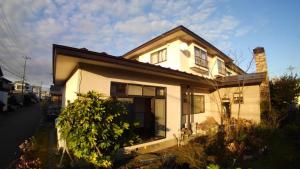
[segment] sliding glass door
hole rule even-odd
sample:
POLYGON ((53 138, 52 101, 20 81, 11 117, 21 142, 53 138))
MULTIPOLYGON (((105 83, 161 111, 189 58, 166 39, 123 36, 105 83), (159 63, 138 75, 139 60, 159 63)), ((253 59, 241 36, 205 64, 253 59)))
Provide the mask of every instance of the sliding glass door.
POLYGON ((128 118, 133 122, 138 122, 139 124, 136 129, 137 134, 141 137, 144 142, 165 138, 166 136, 166 88, 162 87, 149 86, 133 84, 122 83, 112 82, 111 85, 111 95, 112 97, 122 101, 124 100, 127 103, 129 112, 128 118))
POLYGON ((165 118, 166 110, 166 100, 164 99, 155 99, 155 129, 155 133, 156 137, 165 137, 166 131, 166 116, 165 118))

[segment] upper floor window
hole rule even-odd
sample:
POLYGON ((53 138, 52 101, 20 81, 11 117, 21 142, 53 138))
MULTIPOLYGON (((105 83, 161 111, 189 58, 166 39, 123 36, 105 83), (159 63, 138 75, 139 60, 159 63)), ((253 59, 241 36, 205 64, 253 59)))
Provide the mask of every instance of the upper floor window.
POLYGON ((151 58, 150 59, 152 64, 154 64, 166 61, 167 59, 167 51, 165 47, 164 49, 157 51, 151 54, 151 58))
POLYGON ((229 71, 227 71, 227 76, 231 76, 233 74, 229 71))
POLYGON ((226 75, 225 63, 219 59, 217 59, 218 73, 224 75, 226 75))
POLYGON ((197 47, 194 47, 195 63, 196 65, 201 66, 207 68, 208 68, 207 53, 203 50, 197 47))

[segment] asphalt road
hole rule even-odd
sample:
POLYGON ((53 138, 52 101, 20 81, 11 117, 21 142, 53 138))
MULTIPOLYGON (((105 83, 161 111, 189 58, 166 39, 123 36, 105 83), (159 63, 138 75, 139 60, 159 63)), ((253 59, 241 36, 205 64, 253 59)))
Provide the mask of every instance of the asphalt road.
POLYGON ((39 125, 41 118, 42 117, 39 104, 36 104, 31 106, 23 108, 17 112, 8 112, 0 114, 0 168, 2 169, 7 167, 11 161, 17 157, 18 147, 24 140, 30 137, 34 134, 36 130, 39 125))

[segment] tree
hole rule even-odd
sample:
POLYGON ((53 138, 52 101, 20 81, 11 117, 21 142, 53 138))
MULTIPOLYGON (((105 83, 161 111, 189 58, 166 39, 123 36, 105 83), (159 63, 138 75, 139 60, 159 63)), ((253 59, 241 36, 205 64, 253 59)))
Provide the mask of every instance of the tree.
POLYGON ((79 95, 78 99, 68 105, 59 116, 57 125, 61 133, 62 138, 66 140, 67 147, 75 157, 83 159, 91 163, 97 167, 103 167, 107 168, 111 167, 114 155, 121 147, 131 145, 133 144, 137 137, 133 132, 134 125, 127 120, 126 116, 128 112, 125 104, 115 99, 109 98, 105 98, 100 94, 92 91, 85 94, 79 95))
POLYGON ((293 74, 292 72, 289 74, 285 74, 277 79, 272 79, 274 80, 270 81, 271 98, 272 106, 280 110, 280 109, 285 107, 289 105, 296 105, 298 100, 300 89, 300 79, 297 74, 293 74))
POLYGON ((278 78, 274 78, 270 82, 270 92, 272 107, 272 111, 268 118, 269 120, 270 118, 272 122, 275 127, 278 127, 283 124, 283 121, 288 120, 295 120, 295 116, 297 111, 296 108, 297 105, 300 92, 300 79, 297 74, 293 74, 293 72, 290 72, 290 74, 285 74, 283 75, 278 78))

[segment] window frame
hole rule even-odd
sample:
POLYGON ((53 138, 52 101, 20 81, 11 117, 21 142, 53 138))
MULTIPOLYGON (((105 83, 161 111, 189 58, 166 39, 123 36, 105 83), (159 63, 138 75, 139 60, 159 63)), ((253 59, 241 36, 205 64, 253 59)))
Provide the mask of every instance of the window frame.
POLYGON ((218 70, 218 74, 226 75, 226 69, 225 62, 218 58, 217 59, 217 64, 218 70), (222 70, 223 69, 225 70, 222 70))
MULTIPOLYGON (((154 102, 157 99, 163 99, 164 101, 164 122, 165 126, 164 131, 164 136, 161 138, 155 138, 154 140, 158 140, 165 139, 167 136, 167 98, 167 87, 160 86, 156 86, 137 84, 133 83, 119 82, 111 81, 110 85, 110 97, 112 97, 114 99, 133 99, 139 97, 150 98, 154 99, 154 102), (114 84, 119 84, 126 85, 126 91, 125 95, 121 95, 115 94, 117 95, 112 95, 112 88, 111 86, 114 84), (128 95, 128 85, 131 85, 142 86, 142 95, 128 95), (144 95, 144 87, 154 87, 155 89, 155 96, 150 96, 144 95), (158 96, 157 91, 163 89, 164 91, 164 95, 159 95, 158 96)), ((153 140, 148 140, 150 141, 143 141, 142 143, 134 144, 136 145, 145 143, 153 141, 153 140)), ((154 104, 155 106, 155 103, 154 104)))
POLYGON ((150 63, 152 64, 156 64, 161 63, 167 61, 167 48, 162 48, 164 49, 161 49, 157 51, 151 53, 150 56, 150 63), (163 51, 166 51, 164 52, 165 54, 164 58, 163 56, 163 51), (156 59, 152 58, 156 55, 156 59), (161 52, 161 56, 160 54, 161 52))
POLYGON ((193 94, 192 97, 192 103, 191 101, 192 107, 192 114, 196 114, 205 113, 205 95, 197 94, 193 94), (202 102, 203 110, 199 112, 195 112, 194 102, 195 103, 194 101, 196 100, 194 100, 195 96, 200 97, 204 98, 203 99, 203 104, 202 102))
POLYGON ((208 56, 207 51, 206 51, 199 47, 195 46, 194 47, 194 54, 195 64, 202 67, 208 68, 208 56), (197 49, 199 52, 199 56, 197 55, 196 54, 197 49), (199 59, 201 63, 199 64, 197 61, 197 59, 199 59), (205 57, 203 59, 203 53, 205 53, 205 57))
POLYGON ((244 102, 244 97, 242 92, 234 92, 233 95, 233 103, 236 104, 243 104, 244 102), (237 95, 239 96, 234 96, 237 95))
POLYGON ((120 82, 111 81, 110 86, 110 95, 112 97, 128 97, 126 98, 135 97, 148 97, 161 98, 165 98, 166 100, 167 95, 167 91, 166 87, 158 86, 145 85, 132 83, 120 82), (140 86, 142 87, 142 95, 129 95, 128 92, 128 87, 129 85, 140 86), (111 87, 113 84, 124 85, 125 85, 125 94, 118 94, 112 95, 112 87, 111 87), (155 96, 144 95, 144 87, 154 87, 155 89, 155 96), (163 89, 164 91, 164 95, 158 95, 157 92, 158 89, 163 89))

